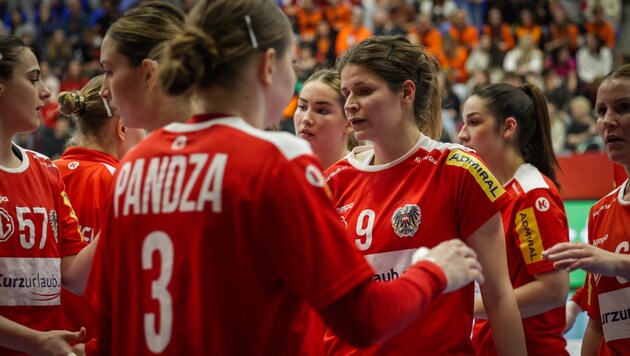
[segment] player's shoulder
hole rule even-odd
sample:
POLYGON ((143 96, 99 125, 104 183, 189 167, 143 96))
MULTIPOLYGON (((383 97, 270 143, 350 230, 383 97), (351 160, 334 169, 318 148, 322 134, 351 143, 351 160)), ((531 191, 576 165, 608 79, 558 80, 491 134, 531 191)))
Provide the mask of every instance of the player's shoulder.
POLYGON ((460 145, 453 145, 444 151, 442 156, 439 162, 443 162, 444 172, 443 177, 450 179, 458 179, 454 177, 460 177, 465 181, 472 186, 478 185, 483 190, 490 200, 494 202, 495 200, 504 195, 505 191, 504 187, 495 177, 475 151, 460 145))
POLYGON ((56 172, 58 170, 57 167, 49 157, 41 153, 28 149, 20 148, 21 152, 25 156, 23 162, 25 162, 30 166, 34 168, 40 168, 46 170, 52 170, 56 172))
POLYGON ((309 143, 306 141, 287 132, 265 131, 252 126, 239 117, 226 117, 198 123, 176 123, 168 125, 162 129, 165 132, 179 132, 183 133, 204 130, 213 127, 221 126, 230 128, 238 131, 247 136, 246 141, 240 141, 243 146, 257 147, 257 144, 263 146, 265 145, 273 147, 284 156, 287 160, 291 160, 299 156, 313 153, 309 143))
POLYGON ((7 179, 13 179, 28 180, 30 184, 41 184, 45 181, 52 186, 57 186, 62 180, 59 170, 48 156, 41 153, 14 145, 14 150, 21 158, 22 162, 19 167, 13 168, 3 168, 2 170, 9 174, 4 177, 7 179))
POLYGON ((439 145, 436 149, 440 152, 440 160, 444 165, 454 167, 462 168, 471 172, 477 172, 488 171, 483 161, 474 150, 457 144, 439 143, 439 145))
POLYGON ((288 161, 302 155, 309 155, 313 153, 309 143, 307 141, 286 132, 272 132, 249 128, 248 134, 260 140, 268 143, 275 147, 288 161))
POLYGON ((453 152, 460 152, 476 154, 475 153, 474 149, 464 146, 460 144, 448 142, 442 142, 431 139, 424 139, 421 146, 425 151, 435 151, 445 155, 449 155, 453 152))
POLYGON ((523 193, 528 193, 537 190, 550 190, 556 187, 551 180, 544 175, 534 166, 530 164, 526 163, 521 165, 517 170, 514 176, 514 180, 518 183, 521 188, 523 193))
POLYGON ((630 206, 630 201, 623 200, 623 196, 627 185, 630 184, 629 180, 625 180, 627 181, 614 189, 609 193, 596 202, 590 209, 590 218, 595 218, 609 210, 613 204, 617 203, 624 206, 630 206))

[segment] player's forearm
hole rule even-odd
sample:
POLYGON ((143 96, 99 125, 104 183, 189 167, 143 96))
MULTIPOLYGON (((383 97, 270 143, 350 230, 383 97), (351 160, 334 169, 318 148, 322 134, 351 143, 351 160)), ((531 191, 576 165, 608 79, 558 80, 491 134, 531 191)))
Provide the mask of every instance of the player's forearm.
POLYGON ((78 295, 82 295, 86 286, 98 241, 98 235, 93 241, 80 251, 77 255, 62 257, 62 283, 65 288, 78 295))
POLYGON ((601 325, 599 321, 589 318, 589 321, 583 337, 581 352, 581 356, 597 356, 599 351, 599 347, 601 343, 603 337, 603 333, 601 329, 601 325))
POLYGON ((29 354, 33 354, 35 350, 34 346, 36 343, 37 335, 38 331, 31 329, 4 317, 0 316, 0 345, 9 349, 23 352, 29 354))
POLYGON ((623 278, 630 281, 630 255, 626 254, 615 254, 615 275, 623 278))
POLYGON ((401 332, 425 310, 446 287, 446 277, 438 266, 428 261, 424 261, 410 267, 403 276, 389 283, 382 283, 367 281, 358 286, 325 309, 321 315, 328 326, 343 340, 357 347, 366 347, 383 341, 401 332))
POLYGON ((540 314, 555 308, 565 305, 569 289, 569 275, 564 271, 553 271, 540 275, 536 275, 537 279, 515 289, 514 292, 520 313, 522 318, 540 314))
POLYGON ((527 355, 522 325, 521 318, 516 301, 510 289, 508 293, 503 293, 487 300, 484 297, 484 305, 492 331, 495 346, 499 355, 527 355))

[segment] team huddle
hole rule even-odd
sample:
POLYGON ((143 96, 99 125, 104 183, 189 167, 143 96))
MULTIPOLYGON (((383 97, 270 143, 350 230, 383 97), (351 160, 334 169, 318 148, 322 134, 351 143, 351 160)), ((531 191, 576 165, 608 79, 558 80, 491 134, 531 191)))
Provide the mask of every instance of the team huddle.
MULTIPOLYGON (((573 299, 590 316, 581 351, 585 355, 627 354, 630 333, 625 326, 630 295, 630 223, 630 188, 627 180, 593 207, 589 219, 589 244, 569 242, 568 225, 556 175, 558 164, 551 145, 550 121, 545 98, 535 85, 490 84, 475 91, 463 105, 464 124, 455 143, 437 142, 441 132, 440 66, 427 51, 401 36, 375 36, 359 42, 340 56, 336 68, 317 71, 302 86, 294 118, 296 135, 268 130, 278 122, 295 89, 296 75, 292 67, 295 41, 286 15, 270 0, 200 0, 188 15, 162 1, 149 1, 132 8, 111 26, 102 42, 100 62, 104 72, 77 91, 60 93, 59 111, 76 119, 77 130, 63 155, 57 161, 14 144, 13 135, 38 129, 43 103, 50 97, 34 53, 17 37, 0 36, 0 287, 0 355, 245 355, 249 354, 406 355, 568 355, 563 334, 568 325, 569 270, 586 269, 585 288, 573 299)), ((610 160, 630 170, 630 65, 625 65, 605 76, 597 94, 598 127, 610 160)))

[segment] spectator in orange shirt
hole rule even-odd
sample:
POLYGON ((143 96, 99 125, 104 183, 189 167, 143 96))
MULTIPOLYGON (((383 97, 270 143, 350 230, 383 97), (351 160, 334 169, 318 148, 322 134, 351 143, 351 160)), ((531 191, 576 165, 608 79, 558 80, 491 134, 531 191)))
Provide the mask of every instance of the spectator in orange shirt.
POLYGON ((298 32, 298 27, 297 12, 301 9, 300 5, 298 5, 297 0, 290 0, 285 2, 277 2, 289 20, 290 21, 292 30, 296 33, 298 32))
POLYGON ((514 36, 510 25, 504 22, 502 14, 499 8, 493 7, 488 11, 488 23, 483 26, 483 33, 489 35, 492 40, 493 46, 504 54, 515 46, 514 36))
POLYGON ((315 57, 318 63, 324 67, 330 67, 334 66, 336 60, 335 43, 337 35, 337 32, 331 28, 330 24, 327 21, 323 20, 318 23, 316 32, 313 43, 315 57))
POLYGON ((335 47, 337 56, 341 57, 344 52, 352 46, 372 36, 372 32, 368 28, 363 25, 363 11, 361 7, 357 6, 352 11, 351 23, 341 29, 337 36, 335 47))
POLYGON ((479 39, 479 34, 477 28, 473 25, 468 23, 466 11, 463 9, 458 9, 452 14, 451 21, 451 26, 448 31, 450 35, 459 45, 464 47, 469 52, 477 46, 479 39))
POLYGON ((566 11, 562 5, 557 4, 551 9, 552 21, 549 25, 548 35, 549 37, 544 47, 545 51, 548 52, 552 50, 568 44, 572 54, 577 50, 578 44, 579 30, 576 24, 572 23, 567 16, 566 11))
POLYGON ((516 26, 515 30, 515 34, 517 38, 517 41, 526 36, 529 36, 536 46, 540 45, 542 34, 542 27, 535 22, 534 15, 531 10, 527 8, 523 8, 520 13, 520 23, 516 26))
POLYGON ((469 77, 465 67, 468 56, 467 50, 456 42, 449 34, 445 34, 442 39, 442 50, 437 56, 441 69, 446 73, 446 77, 452 84, 465 83, 469 77))
POLYGON ((605 20, 604 16, 604 12, 602 7, 598 5, 593 8, 592 19, 585 22, 584 27, 585 31, 592 33, 599 37, 604 44, 611 49, 614 48, 616 40, 616 35, 614 26, 609 22, 605 20))
POLYGON ((351 9, 344 4, 341 0, 327 0, 328 4, 324 10, 324 16, 325 20, 329 23, 334 30, 340 31, 344 26, 350 25, 351 21, 351 9))
POLYGON ((431 19, 431 14, 419 14, 415 22, 415 26, 410 26, 407 35, 410 42, 415 45, 421 45, 425 47, 427 51, 435 55, 441 52, 442 48, 442 36, 439 30, 434 25, 431 19))
POLYGON ((313 0, 302 0, 302 6, 297 10, 296 14, 298 29, 298 33, 302 41, 312 41, 315 35, 316 31, 317 24, 323 19, 323 15, 321 11, 317 8, 316 8, 313 0))

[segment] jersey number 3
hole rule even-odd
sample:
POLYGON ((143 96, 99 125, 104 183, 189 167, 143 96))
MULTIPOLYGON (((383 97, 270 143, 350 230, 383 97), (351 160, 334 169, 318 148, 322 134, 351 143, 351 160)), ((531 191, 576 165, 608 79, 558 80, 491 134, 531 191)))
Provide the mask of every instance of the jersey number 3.
POLYGON ((151 297, 159 302, 159 330, 156 330, 156 315, 153 313, 144 313, 144 332, 147 345, 150 351, 154 353, 161 353, 168 345, 170 341, 172 332, 173 320, 172 298, 167 289, 171 279, 172 275, 174 257, 173 246, 171 239, 165 232, 153 232, 146 237, 142 246, 142 266, 143 270, 149 270, 153 269, 153 254, 157 252, 161 261, 159 278, 151 283, 151 297))

